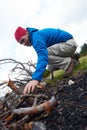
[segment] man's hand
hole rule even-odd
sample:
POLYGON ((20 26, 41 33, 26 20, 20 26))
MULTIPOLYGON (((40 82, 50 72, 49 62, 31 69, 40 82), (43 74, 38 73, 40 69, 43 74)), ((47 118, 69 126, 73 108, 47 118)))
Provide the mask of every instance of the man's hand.
POLYGON ((23 91, 23 94, 30 93, 30 91, 33 92, 35 88, 39 83, 39 81, 35 80, 33 80, 28 83, 26 85, 23 91))

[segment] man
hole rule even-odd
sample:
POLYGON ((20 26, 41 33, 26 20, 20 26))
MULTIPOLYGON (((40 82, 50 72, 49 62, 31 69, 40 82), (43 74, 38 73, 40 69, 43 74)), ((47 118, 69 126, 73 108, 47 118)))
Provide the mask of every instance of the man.
POLYGON ((77 59, 71 57, 73 57, 77 47, 76 41, 75 43, 73 36, 69 33, 65 31, 58 29, 52 28, 48 28, 40 30, 33 28, 30 27, 25 29, 26 28, 18 27, 15 32, 14 34, 16 39, 21 45, 28 46, 33 46, 37 54, 38 58, 37 64, 36 65, 36 69, 32 76, 32 80, 30 82, 29 81, 25 87, 23 92, 24 94, 29 93, 29 92, 34 90, 37 85, 38 85, 42 78, 42 76, 45 70, 47 65, 48 65, 48 69, 51 71, 61 69, 65 70, 65 74, 64 77, 65 77, 69 76, 72 72, 75 66, 78 62, 77 59))

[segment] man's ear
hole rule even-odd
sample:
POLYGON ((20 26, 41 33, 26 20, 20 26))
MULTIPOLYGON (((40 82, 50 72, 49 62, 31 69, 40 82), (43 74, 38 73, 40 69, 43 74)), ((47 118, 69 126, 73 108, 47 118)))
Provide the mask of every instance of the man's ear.
POLYGON ((25 33, 28 34, 28 31, 25 33))

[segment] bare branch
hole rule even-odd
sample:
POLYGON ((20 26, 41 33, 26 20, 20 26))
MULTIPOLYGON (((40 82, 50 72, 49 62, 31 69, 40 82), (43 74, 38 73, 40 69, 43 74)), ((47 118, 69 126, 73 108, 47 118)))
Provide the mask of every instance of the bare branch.
POLYGON ((13 114, 34 114, 42 111, 46 111, 47 113, 51 113, 50 112, 57 104, 57 102, 54 96, 52 96, 52 98, 48 101, 36 106, 24 108, 15 109, 13 110, 13 114))
MULTIPOLYGON (((32 78, 33 69, 34 71, 36 67, 35 68, 35 63, 32 63, 32 61, 28 61, 27 63, 23 63, 10 58, 6 58, 8 59, 1 59, 0 62, 0 66, 3 65, 5 65, 9 63, 9 64, 13 65, 13 68, 10 69, 8 76, 10 79, 13 78, 15 80, 16 84, 24 84, 31 80, 32 78)), ((2 82, 1 86, 3 84, 2 82)))
POLYGON ((8 85, 13 91, 17 91, 18 89, 10 79, 9 80, 8 85))

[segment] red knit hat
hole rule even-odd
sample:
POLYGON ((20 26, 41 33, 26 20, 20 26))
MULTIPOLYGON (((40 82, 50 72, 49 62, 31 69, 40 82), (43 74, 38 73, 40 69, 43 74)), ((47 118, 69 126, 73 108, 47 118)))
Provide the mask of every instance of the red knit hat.
POLYGON ((19 41, 21 37, 25 35, 27 31, 27 30, 21 27, 18 27, 15 32, 14 34, 17 41, 19 41))

